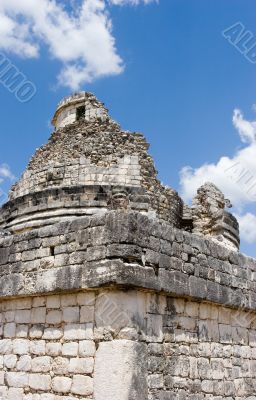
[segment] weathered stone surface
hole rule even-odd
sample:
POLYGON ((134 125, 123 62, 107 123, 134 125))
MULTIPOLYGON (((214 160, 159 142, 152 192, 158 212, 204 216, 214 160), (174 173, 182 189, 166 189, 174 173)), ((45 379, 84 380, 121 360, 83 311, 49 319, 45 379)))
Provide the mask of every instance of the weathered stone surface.
POLYGON ((256 392, 256 261, 238 253, 239 239, 237 222, 224 208, 228 205, 224 196, 214 185, 207 183, 199 189, 192 207, 184 206, 177 192, 160 184, 152 158, 148 154, 148 145, 142 135, 125 132, 109 117, 106 109, 91 94, 81 93, 64 100, 60 105, 54 118, 55 131, 46 145, 37 150, 22 178, 12 189, 9 201, 0 209, 0 396, 5 400, 153 400, 253 400, 256 392))
MULTIPOLYGON (((57 266, 44 269, 36 269, 31 276, 31 270, 26 271, 26 263, 19 265, 19 272, 12 275, 5 275, 6 268, 11 269, 17 264, 9 262, 0 269, 0 292, 3 297, 14 295, 28 295, 61 291, 67 291, 110 284, 138 286, 177 295, 195 297, 200 299, 236 307, 242 307, 246 309, 255 309, 254 294, 256 284, 255 261, 240 255, 234 255, 234 251, 226 249, 223 254, 221 246, 194 234, 184 232, 181 238, 180 231, 165 223, 153 221, 139 213, 127 213, 112 211, 99 218, 92 218, 89 227, 87 218, 82 218, 73 228, 70 224, 65 226, 65 236, 61 239, 66 242, 65 254, 61 256, 61 261, 56 254, 57 266), (78 257, 81 264, 70 265, 69 257, 77 253, 83 255, 78 257), (97 228, 97 246, 89 239, 97 228), (89 247, 89 253, 79 250, 89 247), (155 253, 148 258, 149 251, 155 253), (10 278, 13 283, 10 287, 10 278)), ((31 318, 32 323, 39 324, 52 321, 56 324, 60 316, 52 310, 46 315, 45 308, 41 307, 38 311, 25 312, 23 317, 18 316, 15 318, 31 318)), ((23 234, 22 239, 29 243, 42 234, 42 230, 34 230, 23 234)), ((61 232, 63 224, 55 224, 57 231, 46 228, 48 240, 53 239, 61 232)), ((88 322, 91 318, 90 303, 81 312, 81 321, 88 322)), ((72 312, 68 305, 65 311, 66 318, 78 321, 79 316, 72 312)), ((10 244, 8 239, 2 239, 4 245, 10 246, 10 254, 16 251, 16 244, 10 244)), ((35 249, 33 253, 39 263, 45 258, 35 249)))
POLYGON ((75 375, 73 378, 73 384, 72 382, 71 392, 74 394, 82 396, 88 396, 93 394, 93 381, 91 377, 80 375, 75 375))
MULTIPOLYGON (((256 313, 233 309, 219 305, 194 301, 178 297, 174 298, 162 294, 132 289, 124 291, 111 288, 79 293, 58 295, 59 312, 63 317, 63 310, 68 307, 81 309, 88 306, 94 308, 92 324, 70 324, 62 319, 60 325, 49 328, 47 324, 35 325, 43 339, 31 337, 22 340, 15 337, 0 340, 0 367, 3 371, 0 375, 1 385, 13 395, 17 395, 17 390, 38 392, 47 399, 56 396, 83 400, 84 396, 99 396, 99 399, 137 399, 157 400, 162 398, 162 394, 172 391, 173 396, 177 398, 182 390, 187 397, 194 396, 195 389, 202 400, 206 400, 215 396, 223 396, 227 392, 229 400, 239 397, 243 400, 254 395, 254 386, 256 359, 256 313), (56 339, 55 331, 62 332, 62 339, 56 339), (129 323, 123 328, 124 316, 129 323), (90 339, 80 339, 89 334, 90 339), (65 336, 65 330, 70 333, 65 336)), ((3 326, 13 319, 20 308, 31 309, 32 303, 21 299, 17 301, 13 299, 1 302, 1 317, 3 326)), ((54 294, 33 302, 33 309, 38 305, 39 311, 45 303, 46 316, 57 298, 54 294)), ((21 325, 30 327, 30 321, 21 325)), ((20 323, 16 323, 16 332, 18 332, 20 323)))
POLYGON ((95 400, 147 400, 146 366, 147 349, 145 344, 140 344, 125 340, 118 341, 105 343, 101 343, 96 353, 94 381, 94 392, 95 400), (108 368, 111 364, 112 368, 108 368))
POLYGON ((235 250, 239 248, 240 241, 239 236, 239 227, 236 218, 225 211, 225 206, 232 207, 229 201, 225 199, 223 194, 216 186, 211 183, 207 183, 198 189, 197 194, 193 201, 192 213, 193 225, 193 232, 208 236, 235 250))
MULTIPOLYGON (((182 201, 175 191, 162 185, 157 177, 157 172, 152 159, 147 150, 149 146, 142 134, 126 132, 109 117, 105 108, 93 95, 86 93, 72 96, 62 104, 58 110, 54 123, 57 129, 50 138, 48 143, 40 148, 30 162, 20 181, 14 185, 10 194, 10 200, 0 212, 0 228, 17 232, 46 225, 52 225, 60 221, 72 220, 79 215, 103 215, 110 209, 130 209, 158 216, 172 223, 176 226, 180 226, 182 214, 182 201), (76 120, 76 108, 85 107, 85 117, 81 120, 76 120)), ((27 248, 27 254, 23 255, 23 261, 32 261, 33 253, 27 248)), ((5 260, 7 255, 0 252, 0 262, 5 260)))

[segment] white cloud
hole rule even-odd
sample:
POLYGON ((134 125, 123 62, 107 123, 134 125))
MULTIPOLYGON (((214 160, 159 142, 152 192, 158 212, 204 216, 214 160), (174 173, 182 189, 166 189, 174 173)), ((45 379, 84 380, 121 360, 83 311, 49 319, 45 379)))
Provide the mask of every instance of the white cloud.
MULTIPOLYGON (((16 178, 15 177, 11 171, 10 167, 6 164, 0 164, 0 182, 1 186, 5 186, 6 182, 9 181, 13 182, 16 178)), ((8 197, 7 191, 2 187, 0 187, 0 206, 7 201, 8 197)))
POLYGON ((256 121, 249 121, 245 120, 242 113, 239 109, 235 109, 234 111, 233 118, 233 123, 235 127, 238 131, 242 141, 245 143, 250 143, 255 142, 256 138, 256 121))
POLYGON ((117 51, 114 37, 112 31, 112 24, 107 5, 129 5, 148 4, 155 0, 83 0, 69 2, 68 7, 61 0, 0 0, 0 49, 15 54, 24 58, 32 58, 39 57, 42 44, 46 45, 52 57, 62 62, 63 66, 58 78, 60 84, 76 89, 86 82, 90 82, 97 78, 110 75, 120 74, 124 67, 123 62, 117 51))
POLYGON ((238 219, 240 228, 240 234, 243 239, 248 243, 250 244, 256 242, 256 232, 255 228, 256 224, 256 216, 251 213, 247 213, 243 215, 235 214, 235 217, 238 219))
POLYGON ((109 3, 115 5, 133 5, 139 5, 141 3, 145 3, 143 4, 147 5, 151 3, 158 2, 158 0, 109 0, 109 3))
POLYGON ((11 171, 10 167, 6 164, 1 164, 0 167, 0 182, 2 182, 6 179, 8 179, 12 181, 15 180, 15 177, 11 171))
POLYGON ((198 188, 207 181, 211 181, 221 189, 227 198, 231 200, 241 226, 241 237, 250 243, 252 240, 256 240, 256 236, 251 233, 253 226, 253 221, 256 222, 256 216, 250 213, 245 213, 246 207, 254 205, 256 201, 256 121, 249 121, 245 120, 241 111, 235 108, 233 115, 233 124, 238 132, 242 142, 247 144, 243 148, 235 152, 233 157, 222 156, 216 163, 207 163, 197 168, 193 168, 189 166, 184 167, 180 172, 180 190, 182 195, 186 201, 190 201, 194 196, 198 188))
POLYGON ((249 122, 244 119, 240 110, 234 110, 233 119, 233 123, 238 131, 242 141, 248 141, 247 145, 235 153, 233 157, 222 156, 216 163, 211 164, 207 163, 197 168, 193 168, 189 166, 184 167, 180 173, 180 177, 181 191, 184 198, 188 201, 195 195, 197 188, 207 181, 211 181, 216 184, 233 203, 238 208, 242 209, 245 205, 256 201, 256 142, 255 137, 256 125, 255 121, 249 122))

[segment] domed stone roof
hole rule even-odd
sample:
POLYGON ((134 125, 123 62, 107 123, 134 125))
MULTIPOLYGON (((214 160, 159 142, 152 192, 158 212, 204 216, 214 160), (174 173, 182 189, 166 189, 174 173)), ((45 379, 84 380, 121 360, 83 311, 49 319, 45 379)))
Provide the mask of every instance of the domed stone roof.
POLYGON ((7 228, 14 232, 20 232, 40 226, 57 222, 63 219, 76 218, 82 215, 92 215, 105 212, 110 209, 119 209, 136 210, 158 218, 166 220, 179 227, 182 214, 182 201, 175 191, 162 185, 158 179, 153 160, 147 151, 149 146, 142 134, 123 131, 119 125, 111 119, 106 108, 92 94, 83 92, 64 99, 59 105, 53 119, 54 131, 47 144, 37 150, 19 181, 11 189, 9 202, 5 204, 0 213, 0 226, 7 228))

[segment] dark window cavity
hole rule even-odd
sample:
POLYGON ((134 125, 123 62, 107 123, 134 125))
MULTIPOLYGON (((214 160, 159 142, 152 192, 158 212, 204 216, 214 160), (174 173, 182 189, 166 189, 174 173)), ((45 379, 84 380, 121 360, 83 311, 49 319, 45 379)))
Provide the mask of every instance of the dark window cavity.
POLYGON ((85 119, 85 106, 81 106, 77 108, 76 111, 76 119, 77 121, 85 119))

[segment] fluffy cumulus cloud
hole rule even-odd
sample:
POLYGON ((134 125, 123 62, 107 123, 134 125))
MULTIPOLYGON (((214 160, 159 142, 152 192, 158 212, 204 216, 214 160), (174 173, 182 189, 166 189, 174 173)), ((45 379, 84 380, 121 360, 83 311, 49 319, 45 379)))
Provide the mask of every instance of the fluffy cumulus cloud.
POLYGON ((148 4, 157 0, 74 0, 66 3, 60 0, 0 0, 0 50, 12 53, 24 58, 35 58, 40 56, 40 49, 44 44, 48 48, 50 56, 60 61, 63 65, 58 78, 60 84, 77 90, 83 83, 92 81, 97 78, 112 75, 120 74, 124 69, 123 61, 118 53, 112 28, 112 24, 109 12, 110 6, 116 6, 148 4))
POLYGON ((184 167, 180 173, 180 179, 181 193, 186 201, 190 201, 195 194, 197 189, 207 181, 213 182, 222 190, 226 197, 230 199, 234 207, 235 212, 240 224, 241 236, 244 240, 251 243, 256 240, 255 226, 256 222, 256 215, 246 212, 246 206, 253 207, 256 203, 256 121, 247 121, 240 110, 235 109, 233 115, 233 124, 239 135, 242 143, 244 143, 243 147, 234 153, 233 157, 222 156, 216 163, 207 163, 197 168, 193 168, 189 166, 184 167))

